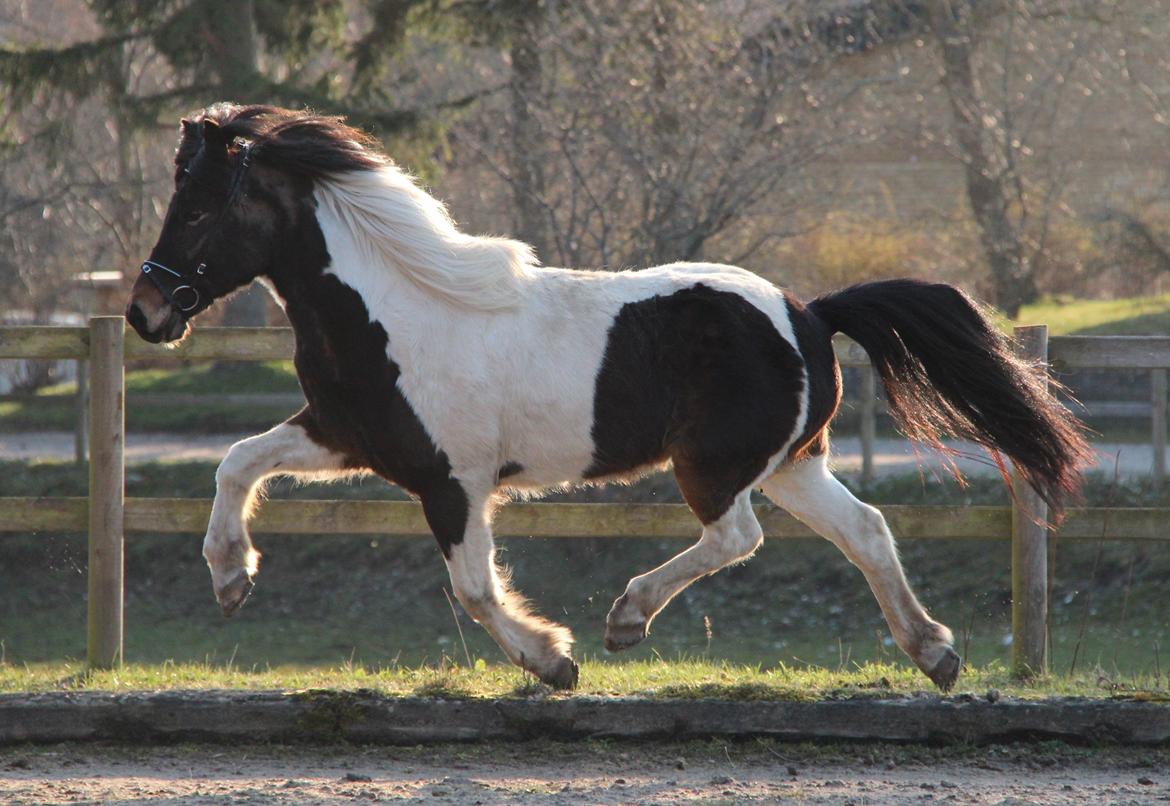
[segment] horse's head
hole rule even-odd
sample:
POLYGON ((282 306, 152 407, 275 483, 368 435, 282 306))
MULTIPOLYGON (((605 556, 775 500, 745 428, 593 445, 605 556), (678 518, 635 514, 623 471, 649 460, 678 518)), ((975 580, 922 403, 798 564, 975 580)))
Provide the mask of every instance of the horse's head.
POLYGON ((159 238, 132 289, 126 308, 126 318, 142 338, 152 342, 179 340, 187 332, 189 320, 212 304, 215 300, 250 282, 267 268, 273 217, 263 194, 253 193, 259 181, 253 166, 252 143, 233 134, 229 127, 221 126, 209 110, 194 121, 183 119, 181 138, 175 161, 175 189, 167 210, 159 238))
POLYGON ((154 342, 179 340, 187 331, 189 321, 215 301, 264 274, 277 285, 294 274, 307 254, 319 249, 318 258, 327 259, 321 238, 314 242, 307 218, 315 215, 314 182, 342 174, 383 169, 390 163, 369 135, 346 124, 342 118, 263 105, 238 106, 222 102, 182 120, 181 137, 175 160, 175 188, 156 244, 133 287, 126 309, 126 318, 143 339, 154 342))

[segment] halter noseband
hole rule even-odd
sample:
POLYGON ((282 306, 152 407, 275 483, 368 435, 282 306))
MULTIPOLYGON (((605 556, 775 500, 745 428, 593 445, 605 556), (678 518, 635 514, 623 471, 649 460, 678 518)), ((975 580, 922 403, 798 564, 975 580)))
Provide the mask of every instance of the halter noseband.
MULTIPOLYGON (((228 212, 241 197, 253 146, 251 142, 243 141, 240 146, 228 198, 205 238, 205 246, 193 272, 183 273, 154 260, 146 260, 141 267, 141 272, 150 279, 168 302, 186 318, 190 318, 210 306, 214 299, 205 286, 207 265, 203 258, 218 234, 228 212)), ((184 168, 189 177, 191 170, 184 168)))

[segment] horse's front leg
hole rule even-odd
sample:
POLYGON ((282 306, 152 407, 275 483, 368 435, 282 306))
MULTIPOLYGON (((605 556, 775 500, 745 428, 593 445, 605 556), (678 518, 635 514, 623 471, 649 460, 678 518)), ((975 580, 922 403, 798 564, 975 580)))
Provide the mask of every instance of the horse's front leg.
POLYGON ((344 456, 313 441, 302 424, 309 415, 307 408, 288 421, 262 434, 245 439, 232 445, 216 473, 216 492, 209 524, 203 547, 203 555, 210 568, 215 595, 225 616, 231 616, 242 606, 251 591, 260 556, 253 546, 245 524, 256 502, 264 479, 273 475, 289 474, 328 477, 346 469, 344 456))
POLYGON ((566 689, 576 688, 579 668, 569 653, 573 639, 569 629, 534 614, 525 598, 508 587, 495 563, 491 521, 492 511, 490 493, 477 496, 465 494, 458 482, 453 481, 444 488, 423 497, 424 510, 446 559, 455 595, 471 618, 485 628, 513 663, 533 673, 543 682, 555 688, 566 689))

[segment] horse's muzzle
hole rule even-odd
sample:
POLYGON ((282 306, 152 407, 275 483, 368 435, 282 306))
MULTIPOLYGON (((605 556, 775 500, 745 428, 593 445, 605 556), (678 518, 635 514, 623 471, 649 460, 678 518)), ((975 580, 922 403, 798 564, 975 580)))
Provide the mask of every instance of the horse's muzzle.
POLYGON ((126 308, 125 316, 127 321, 141 338, 151 343, 170 342, 180 340, 187 333, 187 322, 181 314, 170 305, 166 306, 165 318, 161 317, 161 312, 155 314, 154 319, 163 319, 157 327, 151 327, 151 318, 137 301, 131 301, 126 308))

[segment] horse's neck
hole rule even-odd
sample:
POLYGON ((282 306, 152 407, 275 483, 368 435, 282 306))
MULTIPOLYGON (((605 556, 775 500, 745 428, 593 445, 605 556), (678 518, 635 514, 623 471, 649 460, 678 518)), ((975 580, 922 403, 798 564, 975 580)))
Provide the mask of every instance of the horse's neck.
POLYGON ((393 349, 409 361, 411 346, 427 340, 427 332, 437 321, 451 318, 444 303, 430 295, 392 267, 364 263, 355 245, 327 228, 305 226, 298 242, 285 245, 289 256, 285 271, 270 278, 271 285, 282 300, 290 322, 296 332, 299 349, 335 356, 344 364, 355 348, 354 339, 371 324, 375 332, 379 325, 393 349))

